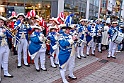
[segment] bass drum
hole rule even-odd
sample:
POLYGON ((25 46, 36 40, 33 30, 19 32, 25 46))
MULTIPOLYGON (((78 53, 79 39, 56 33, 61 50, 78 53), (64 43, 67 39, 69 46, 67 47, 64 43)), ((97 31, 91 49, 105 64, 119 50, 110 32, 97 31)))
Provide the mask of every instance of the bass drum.
POLYGON ((113 42, 119 44, 123 41, 124 37, 124 34, 122 32, 116 31, 113 36, 112 39, 113 42))

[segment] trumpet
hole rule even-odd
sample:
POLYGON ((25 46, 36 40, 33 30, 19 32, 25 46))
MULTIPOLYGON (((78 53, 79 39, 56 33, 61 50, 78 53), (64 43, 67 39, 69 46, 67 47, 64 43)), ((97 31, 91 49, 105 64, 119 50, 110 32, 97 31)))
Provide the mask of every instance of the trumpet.
POLYGON ((29 28, 29 24, 28 21, 25 21, 24 24, 27 28, 29 28))

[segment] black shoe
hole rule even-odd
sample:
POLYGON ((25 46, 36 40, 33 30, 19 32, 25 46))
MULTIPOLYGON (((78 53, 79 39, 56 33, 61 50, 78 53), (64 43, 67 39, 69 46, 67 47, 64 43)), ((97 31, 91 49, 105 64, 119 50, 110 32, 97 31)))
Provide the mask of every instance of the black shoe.
POLYGON ((88 56, 89 56, 89 54, 85 54, 88 56))
POLYGON ((111 57, 106 57, 109 58, 111 57))
POLYGON ((97 52, 102 53, 102 51, 99 51, 97 52))
POLYGON ((28 65, 24 65, 27 67, 30 67, 29 63, 28 65))
POLYGON ((4 75, 4 77, 13 78, 12 74, 11 76, 4 75))
POLYGON ((78 57, 76 58, 81 59, 81 57, 78 57))
POLYGON ((21 66, 17 66, 17 68, 21 68, 21 66))
POLYGON ((78 77, 74 77, 74 78, 70 76, 67 77, 73 80, 76 80, 77 78, 78 77))
POLYGON ((35 70, 38 72, 40 72, 40 70, 38 69, 35 70))
POLYGON ((53 67, 55 66, 50 66, 53 68, 57 68, 57 66, 53 67))
POLYGON ((90 55, 95 56, 95 54, 92 54, 90 55))
POLYGON ((46 69, 42 69, 41 67, 41 70, 46 71, 48 70, 46 69))
POLYGON ((59 63, 54 63, 55 65, 59 65, 59 63))
POLYGON ((81 57, 86 58, 86 56, 83 56, 81 57))
POLYGON ((113 57, 111 58, 116 59, 116 57, 113 57))

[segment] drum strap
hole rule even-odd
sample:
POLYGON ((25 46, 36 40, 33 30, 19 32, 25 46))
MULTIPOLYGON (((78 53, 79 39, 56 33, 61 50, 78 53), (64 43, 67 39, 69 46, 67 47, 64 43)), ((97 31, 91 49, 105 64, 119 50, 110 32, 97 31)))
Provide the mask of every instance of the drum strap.
MULTIPOLYGON (((112 42, 117 43, 114 41, 117 39, 118 35, 117 36, 114 38, 116 39, 112 42)), ((115 34, 116 32, 117 31, 114 32, 115 34)), ((118 31, 117 33, 118 34, 118 31)))

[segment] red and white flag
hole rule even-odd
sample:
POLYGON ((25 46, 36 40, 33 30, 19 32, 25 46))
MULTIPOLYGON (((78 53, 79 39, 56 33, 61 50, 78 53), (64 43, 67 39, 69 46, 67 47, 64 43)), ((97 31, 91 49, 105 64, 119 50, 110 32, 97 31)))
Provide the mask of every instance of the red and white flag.
POLYGON ((37 16, 36 15, 36 14, 35 10, 31 10, 30 12, 30 16, 33 17, 37 16))
POLYGON ((44 27, 45 25, 45 20, 44 22, 43 18, 38 19, 40 20, 40 21, 39 25, 44 27))
POLYGON ((65 17, 64 12, 62 12, 58 15, 57 20, 60 24, 63 24, 65 19, 65 17))
POLYGON ((30 12, 28 12, 26 16, 28 18, 30 18, 30 12))

